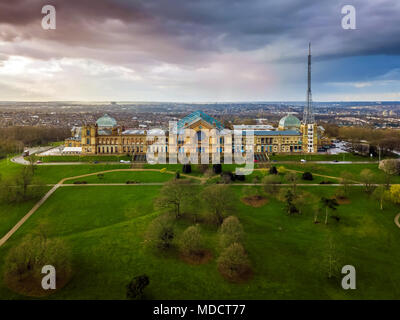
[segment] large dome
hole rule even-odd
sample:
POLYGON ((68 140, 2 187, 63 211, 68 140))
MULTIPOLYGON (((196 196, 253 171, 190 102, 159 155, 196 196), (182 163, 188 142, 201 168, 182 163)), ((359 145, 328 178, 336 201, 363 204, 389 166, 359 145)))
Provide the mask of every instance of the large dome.
POLYGON ((98 126, 99 127, 115 127, 117 125, 117 121, 113 118, 106 114, 105 115, 97 120, 96 123, 98 126))
POLYGON ((300 120, 296 117, 290 114, 280 119, 279 124, 279 129, 284 130, 292 130, 299 129, 301 124, 300 120))

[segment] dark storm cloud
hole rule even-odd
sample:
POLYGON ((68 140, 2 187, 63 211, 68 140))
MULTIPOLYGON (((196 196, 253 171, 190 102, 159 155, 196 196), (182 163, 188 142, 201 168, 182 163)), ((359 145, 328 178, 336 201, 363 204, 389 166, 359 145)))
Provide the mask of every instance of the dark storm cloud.
MULTIPOLYGON (((320 59, 347 55, 400 54, 399 38, 400 8, 397 0, 378 1, 374 0, 362 0, 351 1, 357 10, 357 31, 342 30, 340 9, 346 2, 327 0, 311 1, 289 0, 271 1, 203 0, 199 1, 177 0, 148 0, 144 1, 100 0, 56 0, 50 1, 24 0, 0 1, 0 22, 13 27, 3 29, 0 33, 1 39, 5 41, 16 41, 16 39, 38 39, 51 41, 54 47, 50 52, 55 55, 60 54, 80 55, 69 50, 57 53, 56 45, 66 45, 96 50, 100 57, 108 50, 120 51, 134 47, 136 52, 142 49, 156 60, 165 60, 169 62, 190 61, 188 54, 193 54, 193 60, 199 59, 199 53, 216 53, 226 50, 256 50, 283 41, 293 41, 304 48, 310 39, 318 50, 320 59), (57 32, 45 32, 40 27, 41 7, 46 4, 53 4, 57 10, 57 32)), ((281 60, 294 59, 304 55, 304 50, 284 53, 281 60)), ((48 48, 42 48, 44 58, 48 57, 48 48)), ((130 59, 122 54, 123 59, 128 63, 130 59)))
MULTIPOLYGON (((80 77, 88 76, 85 86, 93 82, 93 92, 104 92, 104 87, 115 93, 122 87, 121 96, 130 97, 132 82, 138 92, 149 92, 148 96, 158 92, 161 98, 179 97, 184 93, 189 98, 199 96, 209 99, 231 97, 238 100, 242 97, 265 97, 265 90, 285 97, 291 84, 301 93, 305 73, 308 42, 312 41, 314 59, 325 62, 314 74, 328 70, 325 74, 326 80, 335 76, 335 82, 343 81, 343 76, 338 67, 328 69, 328 65, 349 57, 363 57, 362 61, 370 56, 400 54, 400 1, 394 0, 173 0, 0 0, 0 64, 3 77, 8 76, 16 89, 25 88, 29 71, 41 80, 31 87, 39 93, 44 89, 38 84, 47 83, 56 96, 68 79, 73 79, 81 71, 80 77), (57 12, 57 30, 43 30, 41 26, 41 8, 48 4, 55 5, 57 12), (343 30, 341 26, 341 7, 349 4, 354 5, 357 12, 357 30, 343 30), (53 75, 52 83, 48 82, 47 74, 53 75), (52 67, 45 67, 47 62, 56 64, 52 67), (98 64, 94 68, 90 63, 98 64)), ((361 71, 352 73, 351 82, 358 82, 361 71)), ((368 68, 368 61, 357 67, 368 68)), ((379 76, 377 65, 372 76, 379 76)), ((394 66, 383 70, 388 73, 394 66)))

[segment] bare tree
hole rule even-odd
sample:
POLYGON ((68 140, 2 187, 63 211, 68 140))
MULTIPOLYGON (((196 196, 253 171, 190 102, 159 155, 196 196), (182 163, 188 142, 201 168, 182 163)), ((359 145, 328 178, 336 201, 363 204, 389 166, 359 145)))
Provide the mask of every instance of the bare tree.
POLYGON ((235 199, 231 190, 228 186, 224 185, 210 185, 203 190, 202 195, 203 200, 205 205, 208 209, 214 213, 217 220, 218 225, 222 224, 225 213, 233 211, 235 207, 234 205, 235 199))
POLYGON ((182 206, 187 203, 193 201, 194 195, 190 180, 174 179, 166 182, 161 190, 159 195, 155 203, 157 207, 162 208, 168 208, 173 209, 176 217, 179 218, 182 213, 182 206))

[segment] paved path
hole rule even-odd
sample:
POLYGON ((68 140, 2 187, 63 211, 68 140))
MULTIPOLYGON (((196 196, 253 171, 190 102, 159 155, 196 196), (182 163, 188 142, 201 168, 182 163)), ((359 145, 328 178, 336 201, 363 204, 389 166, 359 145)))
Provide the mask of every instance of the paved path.
MULTIPOLYGON (((130 171, 132 172, 136 171, 143 172, 161 172, 157 169, 111 169, 77 176, 64 178, 52 187, 52 189, 47 192, 44 197, 40 199, 28 213, 5 235, 0 240, 0 247, 25 223, 56 190, 60 187, 68 187, 75 186, 73 187, 92 186, 133 186, 156 185, 163 185, 163 183, 140 183, 134 184, 118 183, 100 184, 102 183, 88 184, 64 184, 64 182, 68 181, 105 173, 130 171)), ((318 186, 340 186, 340 184, 313 184, 297 184, 297 186, 307 187, 318 186)), ((182 176, 198 180, 205 184, 207 178, 188 175, 189 174, 180 174, 182 176)), ((235 184, 229 184, 233 186, 260 186, 263 184, 249 183, 239 183, 235 184)), ((395 224, 400 228, 399 218, 400 214, 395 217, 395 224)), ((174 175, 175 172, 166 170, 165 173, 174 175)), ((277 186, 290 186, 293 184, 277 184, 277 186)), ((358 184, 350 184, 353 186, 363 186, 363 184, 356 183, 358 184)), ((257 170, 266 170, 264 169, 254 169, 257 170)), ((292 172, 297 170, 288 170, 292 172)), ((332 178, 339 179, 336 177, 329 177, 332 178)))
POLYGON ((394 219, 395 224, 400 228, 400 222, 399 221, 400 217, 400 213, 396 215, 394 219))
POLYGON ((21 227, 28 219, 31 215, 37 211, 37 210, 60 186, 60 184, 55 184, 52 189, 46 193, 44 197, 37 203, 34 206, 14 227, 4 236, 0 239, 0 247, 21 227))
MULTIPOLYGON (((0 239, 0 247, 29 219, 40 207, 59 187, 64 186, 70 186, 72 185, 64 185, 64 182, 70 180, 96 175, 102 173, 114 172, 121 171, 141 171, 160 172, 160 170, 154 169, 115 169, 113 170, 109 170, 103 171, 72 177, 68 177, 61 180, 48 191, 34 206, 10 231, 4 236, 0 239)), ((185 174, 180 175, 186 177, 195 179, 200 180, 203 182, 205 178, 198 177, 192 176, 185 174)), ((169 171, 164 172, 170 174, 175 174, 175 172, 169 171)), ((82 185, 78 185, 72 184, 73 186, 84 186, 88 184, 82 185)), ((92 184, 95 185, 109 185, 107 184, 92 184)), ((129 184, 119 184, 126 186, 129 184)), ((120 185, 118 184, 109 184, 112 185, 120 185)), ((150 185, 149 183, 145 185, 150 185)), ((158 185, 157 183, 153 185, 158 185)))

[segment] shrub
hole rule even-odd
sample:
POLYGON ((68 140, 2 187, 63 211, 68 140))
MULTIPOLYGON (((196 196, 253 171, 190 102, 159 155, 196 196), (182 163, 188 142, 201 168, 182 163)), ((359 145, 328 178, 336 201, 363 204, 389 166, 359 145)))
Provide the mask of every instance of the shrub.
POLYGON ((235 176, 232 172, 228 171, 226 171, 221 173, 221 178, 224 183, 229 183, 233 181, 235 181, 235 176))
POLYGON ((149 285, 149 278, 146 274, 139 276, 133 278, 131 282, 127 285, 127 298, 132 299, 141 299, 143 296, 143 292, 145 288, 149 285))
POLYGON ((235 174, 234 176, 234 180, 243 181, 245 181, 245 175, 239 175, 235 174))
POLYGON ((10 249, 9 253, 5 260, 5 268, 4 279, 9 288, 19 293, 31 296, 41 296, 46 294, 41 285, 43 274, 41 273, 43 266, 48 265, 54 266, 56 270, 56 279, 57 289, 63 287, 68 281, 71 275, 72 269, 70 250, 61 239, 49 239, 44 236, 33 235, 28 235, 22 240, 20 244, 10 249))
POLYGON ((87 181, 76 181, 72 184, 87 184, 87 181))
POLYGON ((239 281, 245 279, 250 272, 251 268, 250 262, 244 249, 242 245, 237 243, 233 243, 223 251, 217 261, 218 267, 219 272, 228 279, 232 281, 239 281))
POLYGON ((182 172, 188 174, 192 172, 191 165, 189 164, 184 164, 182 170, 182 172))
POLYGON ((203 174, 208 170, 209 166, 208 164, 199 164, 198 167, 199 172, 203 174))
POLYGON ((305 180, 311 181, 313 180, 313 176, 311 172, 304 172, 302 176, 302 179, 305 180))
POLYGON ((281 182, 280 178, 278 176, 274 175, 268 175, 264 177, 262 181, 264 189, 264 190, 267 194, 271 194, 274 195, 278 193, 279 189, 278 183, 279 185, 281 182))
POLYGON ((281 174, 285 174, 287 171, 287 169, 283 166, 281 166, 277 168, 278 173, 281 174))
POLYGON ((203 250, 203 239, 202 237, 198 226, 189 226, 183 233, 180 239, 179 244, 180 249, 182 253, 183 254, 189 256, 197 256, 201 254, 203 250))
POLYGON ((276 166, 272 166, 269 170, 270 175, 271 174, 275 174, 274 175, 278 174, 278 170, 277 170, 276 166))
POLYGON ((240 243, 243 239, 244 231, 243 233, 243 228, 240 222, 237 217, 233 216, 230 216, 224 219, 220 229, 220 236, 219 243, 221 248, 225 248, 228 247, 234 243, 240 243))
POLYGON ((214 164, 213 167, 213 171, 215 174, 219 174, 222 173, 222 165, 220 164, 214 164))
POLYGON ((150 224, 147 230, 146 235, 146 243, 150 246, 161 250, 165 250, 169 249, 172 245, 175 237, 175 231, 174 227, 173 220, 170 216, 166 215, 162 215, 153 220, 150 224))

